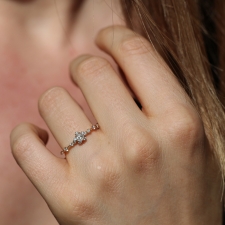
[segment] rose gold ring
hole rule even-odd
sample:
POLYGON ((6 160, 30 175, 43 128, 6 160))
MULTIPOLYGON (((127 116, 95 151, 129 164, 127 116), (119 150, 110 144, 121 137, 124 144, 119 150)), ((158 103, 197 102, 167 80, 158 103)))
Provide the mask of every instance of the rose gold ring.
POLYGON ((75 132, 75 137, 71 143, 71 144, 64 148, 62 152, 61 150, 61 155, 65 154, 65 155, 69 152, 71 148, 78 144, 80 145, 84 143, 87 140, 86 137, 88 135, 93 131, 95 131, 100 128, 98 123, 96 124, 91 126, 91 128, 90 128, 85 131, 75 132))

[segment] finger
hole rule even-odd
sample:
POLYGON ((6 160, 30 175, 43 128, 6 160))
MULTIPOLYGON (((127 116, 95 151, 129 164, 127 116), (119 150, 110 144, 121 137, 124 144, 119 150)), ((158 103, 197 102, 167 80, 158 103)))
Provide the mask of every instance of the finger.
POLYGON ((111 55, 112 55, 123 71, 131 88, 134 92, 143 107, 144 111, 150 116, 163 114, 167 112, 169 108, 174 108, 175 105, 182 104, 187 101, 187 96, 174 75, 160 56, 156 52, 151 45, 146 39, 126 28, 121 26, 116 26, 107 28, 101 31, 98 36, 96 42, 99 47, 111 55))
POLYGON ((67 91, 60 87, 56 87, 49 90, 40 97, 39 104, 39 110, 41 115, 50 129, 55 138, 58 142, 62 149, 70 144, 73 140, 75 136, 75 131, 84 131, 91 127, 91 123, 87 118, 83 111, 80 107, 72 98, 67 91))
POLYGON ((118 134, 115 129, 121 129, 122 124, 127 124, 136 119, 141 119, 136 117, 143 114, 137 106, 127 88, 121 80, 108 61, 104 59, 99 57, 86 56, 82 56, 77 59, 71 64, 71 70, 72 76, 74 80, 78 85, 81 89, 95 117, 99 123, 102 130, 111 134, 111 135, 118 134), (120 124, 120 126, 115 126, 115 124, 120 124))
POLYGON ((45 145, 48 137, 47 132, 37 127, 30 124, 23 124, 18 126, 12 131, 10 139, 12 152, 16 160, 22 169, 38 190, 47 201, 51 201, 53 194, 56 197, 59 190, 62 186, 63 181, 65 177, 65 165, 66 161, 58 158, 54 156, 51 152, 46 149, 45 145))

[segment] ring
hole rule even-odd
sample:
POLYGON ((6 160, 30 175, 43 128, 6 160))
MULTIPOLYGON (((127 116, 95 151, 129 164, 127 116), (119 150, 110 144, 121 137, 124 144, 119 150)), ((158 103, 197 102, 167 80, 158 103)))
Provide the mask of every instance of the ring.
POLYGON ((72 147, 78 144, 80 145, 87 140, 86 137, 88 135, 93 131, 95 131, 100 128, 98 123, 95 123, 97 124, 91 126, 91 128, 90 128, 85 131, 83 131, 75 132, 75 137, 71 143, 71 144, 64 148, 62 152, 61 150, 61 155, 65 154, 65 155, 69 152, 72 147))

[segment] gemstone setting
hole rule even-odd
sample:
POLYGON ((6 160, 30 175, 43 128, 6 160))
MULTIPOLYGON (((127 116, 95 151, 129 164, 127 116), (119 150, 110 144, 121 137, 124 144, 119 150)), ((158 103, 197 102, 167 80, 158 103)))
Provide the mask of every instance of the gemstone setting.
POLYGON ((75 133, 75 137, 73 141, 74 144, 79 143, 77 144, 82 144, 85 140, 86 142, 86 135, 87 133, 83 131, 81 132, 77 132, 75 133))
POLYGON ((86 141, 86 136, 93 132, 94 131, 100 128, 99 124, 98 123, 94 125, 92 125, 89 129, 85 130, 87 131, 75 132, 75 138, 73 140, 67 147, 63 148, 63 151, 61 151, 61 154, 66 156, 67 153, 69 153, 70 149, 76 145, 79 144, 79 145, 84 144, 82 143, 86 141))

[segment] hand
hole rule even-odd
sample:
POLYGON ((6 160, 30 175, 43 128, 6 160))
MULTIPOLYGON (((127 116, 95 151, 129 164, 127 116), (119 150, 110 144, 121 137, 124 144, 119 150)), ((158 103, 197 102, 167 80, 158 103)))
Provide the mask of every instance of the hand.
MULTIPOLYGON (((90 134, 86 143, 82 145, 76 145, 66 156, 66 160, 55 157, 46 149, 47 133, 34 125, 22 124, 15 128, 11 135, 11 144, 13 153, 18 163, 46 201, 59 223, 63 225, 81 224, 94 225, 110 225, 163 224, 212 225, 221 224, 222 219, 221 186, 221 174, 210 149, 201 120, 192 105, 190 100, 169 68, 155 51, 147 40, 124 27, 111 27, 101 31, 97 38, 97 45, 114 58, 123 71, 130 88, 142 105, 142 111, 138 108, 133 99, 131 93, 111 66, 108 61, 103 58, 85 55, 78 58, 71 65, 72 78, 82 91, 96 119, 100 125, 100 129, 90 134)), ((63 88, 53 88, 45 93, 40 99, 39 104, 40 113, 52 132, 61 147, 67 146, 73 139, 75 131, 84 131, 92 125, 79 106, 63 88)))

